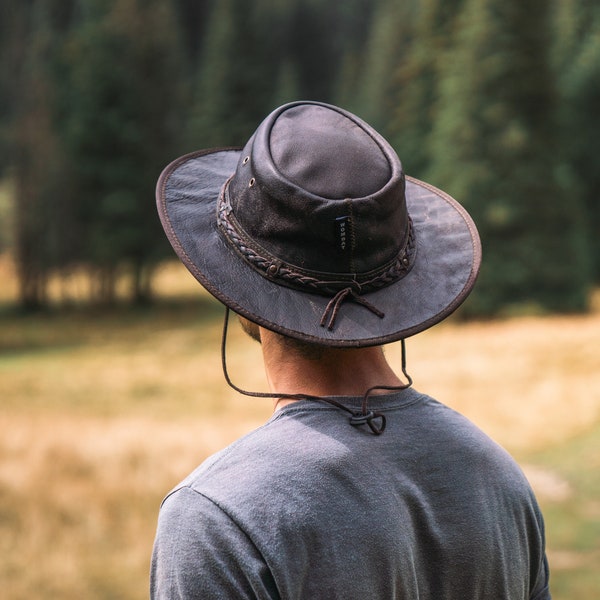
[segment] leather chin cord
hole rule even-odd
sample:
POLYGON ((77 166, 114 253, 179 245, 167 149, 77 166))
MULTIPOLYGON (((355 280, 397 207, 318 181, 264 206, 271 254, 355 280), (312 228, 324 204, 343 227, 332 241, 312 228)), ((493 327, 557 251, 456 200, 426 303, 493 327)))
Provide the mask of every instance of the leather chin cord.
POLYGON ((227 369, 226 354, 226 347, 230 309, 225 306, 225 311, 221 347, 221 353, 222 367, 225 379, 228 385, 239 393, 251 397, 299 400, 313 400, 327 403, 350 414, 349 423, 355 427, 367 425, 373 434, 380 435, 384 432, 386 425, 386 418, 383 413, 370 410, 368 405, 369 397, 377 390, 401 391, 410 387, 413 382, 406 370, 406 355, 405 340, 401 339, 401 349, 402 353, 401 364, 402 373, 407 378, 407 383, 400 386, 374 386, 366 390, 362 398, 361 411, 354 411, 332 397, 318 396, 300 393, 296 394, 290 394, 263 392, 253 392, 242 389, 232 382, 227 369))

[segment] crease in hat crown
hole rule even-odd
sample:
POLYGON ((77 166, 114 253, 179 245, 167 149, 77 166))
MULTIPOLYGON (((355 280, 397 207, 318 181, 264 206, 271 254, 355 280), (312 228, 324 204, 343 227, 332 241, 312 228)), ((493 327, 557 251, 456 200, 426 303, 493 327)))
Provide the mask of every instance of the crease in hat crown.
MULTIPOLYGON (((219 206, 221 229, 230 244, 245 254, 244 258, 270 278, 278 274, 282 266, 310 278, 322 279, 330 285, 312 291, 328 293, 354 282, 360 293, 363 285, 380 287, 391 283, 407 273, 413 261, 415 246, 405 200, 405 179, 401 164, 394 150, 375 130, 352 114, 332 106, 319 103, 299 102, 282 106, 263 121, 242 151, 234 175, 223 185, 219 206)), ((296 279, 280 281, 285 285, 298 285, 296 279)))

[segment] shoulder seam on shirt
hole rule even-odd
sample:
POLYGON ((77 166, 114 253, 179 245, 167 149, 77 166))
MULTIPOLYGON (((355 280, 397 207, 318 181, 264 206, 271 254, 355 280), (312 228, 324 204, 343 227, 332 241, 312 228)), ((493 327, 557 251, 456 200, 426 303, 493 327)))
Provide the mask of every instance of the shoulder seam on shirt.
POLYGON ((248 533, 230 513, 226 510, 219 503, 209 496, 187 484, 178 487, 171 492, 163 502, 169 497, 172 496, 179 491, 187 490, 202 498, 218 509, 228 520, 232 522, 235 526, 249 541, 256 549, 267 565, 267 562, 262 551, 258 547, 252 537, 248 533))
MULTIPOLYGON (((255 551, 257 555, 262 561, 269 573, 271 577, 276 590, 279 594, 279 588, 273 572, 272 567, 266 559, 265 555, 245 528, 241 526, 237 519, 236 519, 215 500, 204 493, 195 489, 187 484, 177 486, 163 501, 163 503, 169 498, 174 496, 179 492, 185 493, 190 492, 201 501, 206 501, 207 505, 214 507, 223 518, 232 524, 232 525, 255 551)), ((195 501, 189 499, 182 499, 184 508, 186 503, 195 510, 200 510, 199 514, 206 513, 206 509, 197 504, 194 507, 195 501)), ((185 523, 183 519, 177 519, 177 525, 180 531, 185 523)))
POLYGON ((250 537, 247 533, 231 515, 217 502, 213 499, 202 492, 194 488, 188 484, 184 484, 175 488, 163 499, 163 505, 167 499, 173 496, 178 492, 182 491, 187 490, 200 497, 204 499, 216 507, 221 512, 230 520, 235 524, 237 528, 241 531, 252 541, 250 537))

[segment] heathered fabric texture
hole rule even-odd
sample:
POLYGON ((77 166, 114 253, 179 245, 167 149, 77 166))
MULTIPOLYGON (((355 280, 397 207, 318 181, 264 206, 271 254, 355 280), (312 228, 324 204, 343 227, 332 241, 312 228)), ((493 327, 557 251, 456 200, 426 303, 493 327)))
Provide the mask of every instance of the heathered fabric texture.
MULTIPOLYGON (((386 412, 387 429, 380 437, 349 425, 346 413, 321 403, 302 401, 281 409, 263 426, 207 460, 167 496, 161 508, 152 562, 151 595, 153 599, 414 600, 549 600, 542 519, 535 498, 521 470, 505 452, 465 418, 440 403, 411 389, 396 394, 371 398, 371 407, 386 412)), ((344 398, 345 405, 359 407, 360 399, 344 398)))

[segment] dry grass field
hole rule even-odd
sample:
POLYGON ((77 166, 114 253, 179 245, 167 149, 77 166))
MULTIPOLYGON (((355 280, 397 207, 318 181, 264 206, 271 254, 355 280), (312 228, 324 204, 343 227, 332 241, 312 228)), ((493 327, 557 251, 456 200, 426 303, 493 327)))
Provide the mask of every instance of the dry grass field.
MULTIPOLYGON (((200 291, 182 267, 171 265, 159 274, 158 285, 165 299, 158 305, 138 312, 123 307, 110 312, 80 308, 41 315, 19 316, 4 310, 0 315, 0 596, 8 600, 55 599, 146 599, 148 568, 158 506, 163 495, 205 457, 269 417, 271 401, 241 397, 224 385, 218 350, 222 310, 200 291)), ((554 600, 596 600, 600 595, 600 306, 590 314, 583 316, 524 317, 484 323, 461 323, 453 319, 408 341, 408 365, 417 389, 428 392, 468 416, 517 457, 535 488, 546 517, 554 600)), ((265 389, 258 348, 235 327, 231 330, 230 370, 241 387, 265 389)), ((15 295, 9 263, 0 261, 0 304, 15 295)), ((399 364, 399 348, 391 345, 387 351, 392 363, 399 364)))

